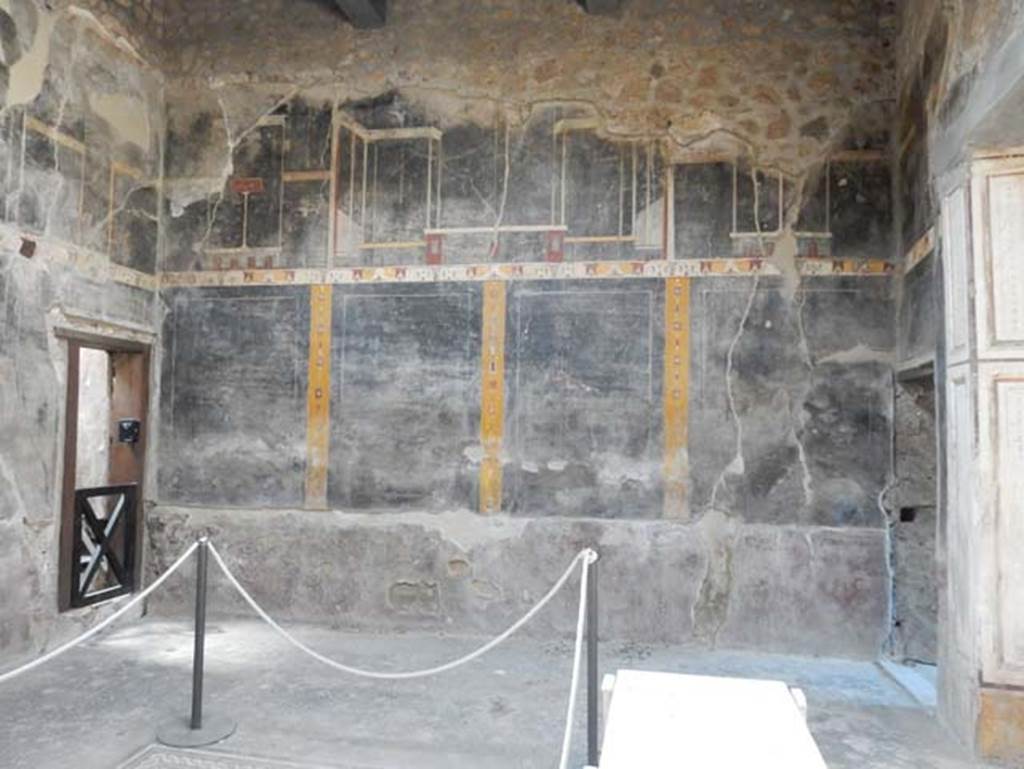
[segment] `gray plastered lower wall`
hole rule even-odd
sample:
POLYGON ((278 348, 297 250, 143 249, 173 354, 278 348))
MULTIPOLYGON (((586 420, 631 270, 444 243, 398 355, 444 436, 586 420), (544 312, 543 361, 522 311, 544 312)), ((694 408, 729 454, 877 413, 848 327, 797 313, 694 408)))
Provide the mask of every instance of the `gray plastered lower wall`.
MULTIPOLYGON (((582 547, 599 550, 600 628, 604 638, 642 642, 670 642, 824 655, 875 656, 887 629, 887 573, 883 530, 742 524, 714 514, 697 523, 484 517, 463 509, 439 513, 405 512, 386 516, 332 512, 155 507, 149 511, 151 574, 161 571, 198 536, 209 535, 241 582, 271 615, 286 621, 312 620, 341 628, 400 631, 409 629, 484 635, 497 634, 525 612, 547 591, 582 547)), ((574 629, 578 582, 572 581, 526 631, 541 636, 570 636, 574 629)), ((187 614, 192 602, 191 579, 176 579, 150 605, 157 614, 187 614)), ((242 615, 249 611, 219 575, 213 578, 212 612, 242 615)))

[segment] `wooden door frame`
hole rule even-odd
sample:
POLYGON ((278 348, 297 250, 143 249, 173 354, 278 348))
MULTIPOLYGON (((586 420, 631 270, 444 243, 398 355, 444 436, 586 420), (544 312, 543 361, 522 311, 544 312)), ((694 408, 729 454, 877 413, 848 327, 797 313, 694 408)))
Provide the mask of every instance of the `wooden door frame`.
POLYGON ((143 470, 138 481, 137 502, 137 523, 134 536, 135 558, 131 569, 134 585, 139 585, 142 571, 142 549, 144 541, 144 496, 145 466, 150 420, 151 359, 152 345, 148 343, 60 328, 55 330, 55 335, 66 342, 66 392, 65 396, 63 464, 62 468, 57 597, 59 612, 71 611, 71 585, 68 575, 72 573, 75 495, 77 463, 77 433, 80 363, 80 349, 98 349, 111 353, 134 353, 142 355, 143 381, 145 386, 141 401, 141 429, 138 443, 143 457, 143 470))

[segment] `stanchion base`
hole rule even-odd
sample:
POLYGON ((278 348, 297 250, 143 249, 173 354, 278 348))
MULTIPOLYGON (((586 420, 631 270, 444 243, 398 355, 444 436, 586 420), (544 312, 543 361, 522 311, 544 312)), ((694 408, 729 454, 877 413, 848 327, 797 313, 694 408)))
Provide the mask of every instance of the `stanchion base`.
POLYGON ((156 737, 161 744, 172 747, 190 748, 207 746, 221 741, 232 735, 235 731, 237 726, 236 722, 229 718, 218 714, 203 714, 203 723, 200 729, 190 729, 190 718, 186 716, 174 718, 160 725, 157 730, 156 737))

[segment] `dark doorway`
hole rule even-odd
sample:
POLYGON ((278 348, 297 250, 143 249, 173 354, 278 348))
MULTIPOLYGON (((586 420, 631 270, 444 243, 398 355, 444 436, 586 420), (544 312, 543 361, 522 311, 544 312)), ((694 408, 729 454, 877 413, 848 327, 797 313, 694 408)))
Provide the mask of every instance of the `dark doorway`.
POLYGON ((892 525, 893 609, 892 656, 899 661, 935 664, 937 657, 938 582, 936 551, 937 541, 937 480, 936 404, 933 374, 930 366, 900 375, 896 381, 894 450, 896 483, 888 497, 892 525))

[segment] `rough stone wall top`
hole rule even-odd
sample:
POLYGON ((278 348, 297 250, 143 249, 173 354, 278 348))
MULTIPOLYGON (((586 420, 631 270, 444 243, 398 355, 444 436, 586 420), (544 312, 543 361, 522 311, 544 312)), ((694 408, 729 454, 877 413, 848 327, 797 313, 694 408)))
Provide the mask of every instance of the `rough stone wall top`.
POLYGON ((934 0, 909 0, 901 10, 900 33, 896 46, 896 65, 902 97, 907 100, 907 88, 924 69, 934 71, 933 87, 930 93, 924 95, 928 112, 934 115, 941 110, 944 121, 951 119, 962 105, 986 57, 1004 44, 1024 20, 1024 0, 955 0, 945 3, 934 0))
POLYGON ((336 100, 355 99, 395 89, 422 89, 441 106, 453 95, 528 106, 551 99, 573 99, 599 106, 611 130, 622 134, 658 134, 673 139, 679 153, 711 136, 751 147, 762 162, 799 170, 829 147, 842 142, 884 145, 889 103, 893 96, 892 43, 896 28, 895 4, 889 0, 797 0, 787 3, 630 0, 619 18, 591 17, 569 0, 393 1, 385 29, 361 32, 347 25, 329 3, 301 0, 251 0, 244 2, 168 2, 166 9, 168 63, 177 74, 216 85, 261 82, 321 87, 336 100))
POLYGON ((51 0, 45 4, 50 11, 63 12, 73 8, 83 11, 94 17, 99 26, 113 36, 121 38, 149 62, 155 64, 159 62, 165 30, 165 0, 51 0))

